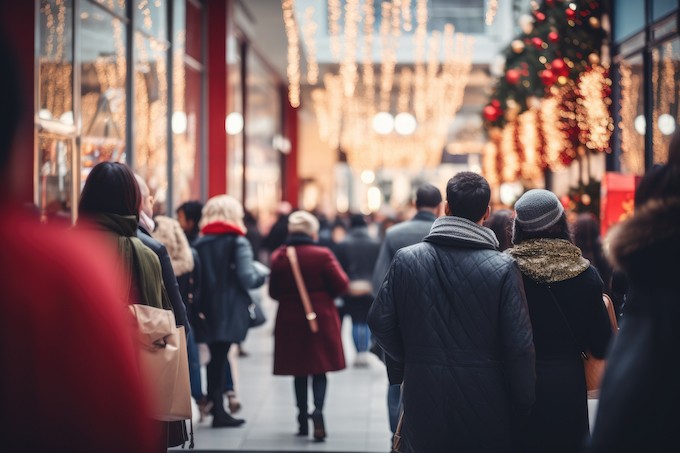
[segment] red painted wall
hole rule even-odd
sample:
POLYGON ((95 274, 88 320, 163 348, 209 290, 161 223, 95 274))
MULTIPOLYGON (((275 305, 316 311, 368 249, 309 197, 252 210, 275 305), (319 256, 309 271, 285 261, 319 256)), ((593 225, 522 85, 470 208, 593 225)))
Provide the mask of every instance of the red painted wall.
POLYGON ((208 93, 207 99, 208 107, 208 197, 226 193, 227 187, 226 171, 227 159, 227 139, 225 129, 225 120, 227 113, 227 64, 226 60, 227 26, 227 18, 228 2, 224 0, 206 0, 208 22, 207 57, 206 61, 208 93))

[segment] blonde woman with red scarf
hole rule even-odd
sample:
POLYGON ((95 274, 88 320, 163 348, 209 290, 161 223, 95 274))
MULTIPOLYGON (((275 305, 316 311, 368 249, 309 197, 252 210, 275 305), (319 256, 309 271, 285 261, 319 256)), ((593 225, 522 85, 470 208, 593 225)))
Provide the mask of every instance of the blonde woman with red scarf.
MULTIPOLYGON (((249 325, 249 316, 248 307, 251 301, 248 290, 259 287, 265 282, 265 276, 254 264, 253 252, 249 242, 245 237, 246 229, 243 221, 244 213, 242 205, 233 197, 226 195, 221 195, 209 199, 203 209, 200 223, 201 235, 194 245, 202 264, 201 297, 200 311, 207 321, 207 338, 197 340, 206 342, 210 348, 211 359, 207 367, 208 400, 212 403, 213 427, 233 427, 242 425, 245 420, 233 418, 224 408, 223 393, 227 378, 226 373, 227 357, 231 344, 244 341, 249 325)), ((232 383, 231 389, 227 388, 227 392, 234 396, 232 383)))

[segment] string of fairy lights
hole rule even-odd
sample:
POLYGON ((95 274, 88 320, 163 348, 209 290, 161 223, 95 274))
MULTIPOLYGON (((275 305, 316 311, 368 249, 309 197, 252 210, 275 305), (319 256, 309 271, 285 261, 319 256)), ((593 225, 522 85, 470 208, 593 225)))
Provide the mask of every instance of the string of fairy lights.
MULTIPOLYGON (((438 164, 447 139, 448 127, 461 107, 472 64, 473 38, 454 31, 453 25, 447 24, 442 31, 428 32, 428 0, 410 0, 384 0, 377 9, 371 0, 327 0, 329 45, 331 54, 337 63, 337 71, 328 70, 321 79, 322 87, 313 87, 311 97, 321 137, 331 147, 345 151, 350 166, 362 169, 413 165, 433 166, 438 164), (413 39, 413 65, 399 64, 398 56, 403 39, 413 39), (374 60, 376 48, 379 53, 378 64, 374 60)), ((288 61, 289 101, 293 107, 299 106, 302 76, 300 66, 300 29, 305 43, 307 65, 306 83, 317 86, 316 39, 317 28, 309 7, 303 12, 299 29, 296 20, 295 0, 282 0, 282 9, 288 44, 288 61)))

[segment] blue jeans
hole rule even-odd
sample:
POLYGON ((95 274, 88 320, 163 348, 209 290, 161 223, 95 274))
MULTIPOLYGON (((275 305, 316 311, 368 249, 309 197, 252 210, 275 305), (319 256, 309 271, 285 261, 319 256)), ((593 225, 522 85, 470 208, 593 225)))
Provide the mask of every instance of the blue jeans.
POLYGON ((190 331, 187 337, 187 347, 189 370, 191 393, 192 397, 197 401, 201 400, 204 396, 202 389, 201 374, 200 372, 201 368, 199 358, 198 346, 195 340, 193 331, 190 331))
POLYGON ((353 321, 352 330, 353 339, 357 352, 367 352, 370 344, 371 334, 367 324, 365 323, 357 323, 353 321))
POLYGON ((394 434, 396 430, 399 418, 400 413, 402 408, 402 398, 401 385, 397 384, 395 385, 389 385, 387 394, 388 412, 390 427, 392 433, 394 434))

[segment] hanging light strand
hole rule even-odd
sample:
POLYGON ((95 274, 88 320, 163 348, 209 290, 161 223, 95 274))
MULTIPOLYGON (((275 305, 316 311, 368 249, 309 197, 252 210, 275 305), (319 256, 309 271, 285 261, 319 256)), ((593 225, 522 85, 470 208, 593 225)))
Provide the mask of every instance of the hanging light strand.
POLYGON ((307 82, 312 85, 316 85, 318 82, 319 70, 316 53, 316 37, 317 25, 314 20, 314 8, 310 6, 305 11, 305 23, 303 29, 303 35, 305 40, 307 51, 307 82))
POLYGON ((493 24, 498 8, 498 0, 488 0, 488 4, 486 13, 485 18, 485 22, 487 26, 491 26, 493 24))
POLYGON ((282 6, 284 22, 288 45, 287 58, 288 56, 287 73, 289 84, 288 94, 290 103, 293 108, 299 107, 300 103, 300 66, 299 35, 294 15, 295 4, 294 0, 282 0, 282 6))

